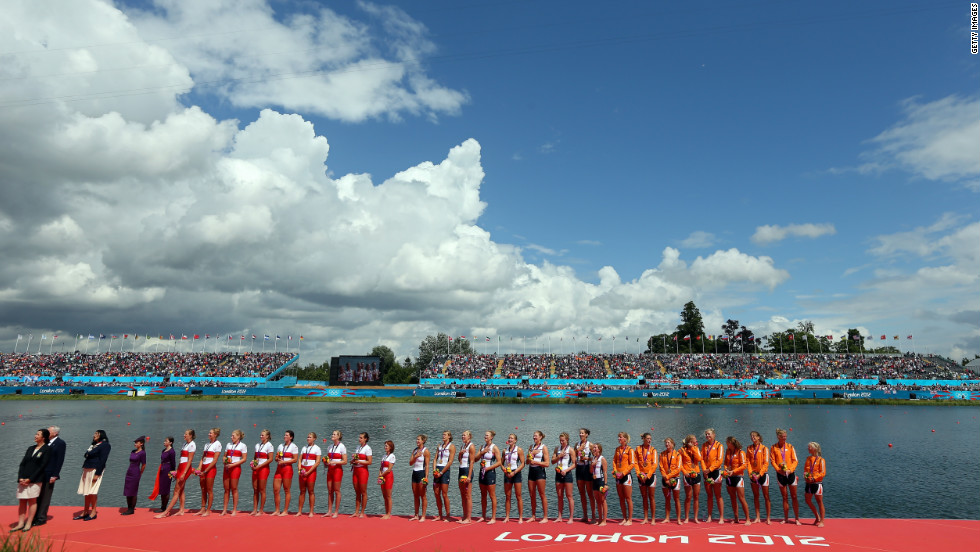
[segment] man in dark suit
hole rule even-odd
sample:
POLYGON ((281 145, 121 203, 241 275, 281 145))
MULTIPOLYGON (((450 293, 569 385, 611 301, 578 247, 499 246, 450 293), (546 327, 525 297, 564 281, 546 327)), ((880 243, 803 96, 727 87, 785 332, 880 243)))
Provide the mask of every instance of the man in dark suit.
POLYGON ((52 426, 48 428, 50 435, 50 439, 48 444, 50 451, 50 455, 48 463, 46 467, 46 472, 38 501, 37 509, 33 525, 43 525, 47 520, 47 515, 55 483, 60 477, 60 471, 64 462, 66 447, 65 441, 59 438, 60 427, 52 426))

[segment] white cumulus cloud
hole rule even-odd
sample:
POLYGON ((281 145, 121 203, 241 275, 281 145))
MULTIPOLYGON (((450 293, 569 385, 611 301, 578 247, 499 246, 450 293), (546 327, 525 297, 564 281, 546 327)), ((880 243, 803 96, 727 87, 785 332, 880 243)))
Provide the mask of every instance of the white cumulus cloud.
POLYGON ((762 245, 778 242, 790 237, 817 238, 826 235, 832 235, 836 234, 836 229, 834 225, 830 223, 812 224, 814 223, 807 223, 805 224, 792 224, 784 226, 776 225, 765 225, 757 227, 755 232, 751 238, 752 242, 762 245))

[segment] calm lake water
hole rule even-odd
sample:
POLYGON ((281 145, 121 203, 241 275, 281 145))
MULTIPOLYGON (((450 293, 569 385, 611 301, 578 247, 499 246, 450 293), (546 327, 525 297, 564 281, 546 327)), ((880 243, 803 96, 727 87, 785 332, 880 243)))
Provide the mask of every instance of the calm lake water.
MULTIPOLYGON (((149 435, 148 462, 139 494, 139 507, 148 507, 163 438, 169 434, 179 439, 184 429, 195 428, 199 452, 210 427, 222 428, 221 442, 226 444, 233 428, 241 428, 251 454, 262 428, 270 428, 276 445, 287 428, 295 431, 300 446, 310 430, 319 434, 318 445, 334 428, 343 431, 348 449, 355 448, 357 432, 368 431, 375 454, 374 474, 377 469, 386 438, 396 443, 394 514, 412 515, 409 459, 416 434, 426 433, 432 451, 445 428, 451 430, 458 446, 463 429, 471 429, 478 444, 488 428, 498 433, 495 442, 502 447, 508 433, 515 432, 526 451, 534 430, 544 431, 549 449, 553 449, 560 431, 568 431, 576 442, 578 427, 589 427, 593 441, 602 443, 609 458, 616 445, 616 433, 625 430, 633 436, 632 445, 639 444, 639 435, 650 430, 659 451, 668 435, 679 443, 688 432, 701 436, 705 428, 714 427, 720 439, 733 434, 747 445, 751 429, 763 433, 767 446, 773 443, 777 426, 790 430, 789 441, 796 447, 802 464, 809 440, 821 443, 829 471, 824 483, 828 517, 980 519, 980 479, 974 475, 980 470, 980 410, 972 407, 912 406, 693 405, 680 408, 643 409, 614 405, 364 404, 340 403, 109 400, 105 401, 0 400, 0 431, 7 457, 0 465, 0 480, 8 481, 8 491, 0 494, 0 504, 15 504, 16 469, 37 428, 59 425, 68 447, 61 481, 55 486, 54 505, 82 505, 76 491, 84 453, 96 429, 106 429, 113 447, 100 494, 100 506, 124 507, 123 478, 134 437, 149 435)), ((380 492, 373 480, 369 483, 368 514, 384 513, 380 492)), ((251 509, 249 470, 245 468, 241 482, 240 510, 251 509)), ((342 512, 353 512, 353 492, 348 471, 344 478, 342 512)), ((188 484, 188 506, 199 507, 199 489, 194 478, 188 484)), ((322 472, 318 481, 318 512, 326 511, 326 489, 322 472)), ((461 513, 454 469, 450 493, 453 515, 461 513)), ((550 515, 557 513, 552 471, 547 472, 550 515)), ((774 519, 783 517, 778 490, 774 482, 771 491, 774 519)), ((610 492, 610 517, 620 517, 618 502, 610 492)), ((634 491, 634 516, 643 515, 639 492, 634 491)), ((503 484, 498 484, 498 518, 503 507, 503 484)), ((663 496, 657 488, 657 515, 663 515, 663 496)), ((801 516, 811 516, 799 489, 801 516)), ((479 491, 475 484, 474 513, 479 514, 479 491)), ((429 514, 437 512, 430 491, 429 514)), ((272 509, 270 477, 267 511, 272 509)), ((215 487, 220 508, 220 478, 215 487)), ((298 487, 294 480, 293 512, 298 487)), ((530 508, 525 487, 525 513, 530 508)), ((702 489, 701 504, 704 513, 705 495, 702 489)), ((751 490, 745 490, 751 508, 751 490)))

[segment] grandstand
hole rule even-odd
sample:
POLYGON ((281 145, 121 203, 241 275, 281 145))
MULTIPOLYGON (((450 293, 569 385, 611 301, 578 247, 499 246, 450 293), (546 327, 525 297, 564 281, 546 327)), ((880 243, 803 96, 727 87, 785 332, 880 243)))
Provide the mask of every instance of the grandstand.
POLYGON ((507 386, 554 385, 599 385, 603 387, 629 386, 636 387, 692 386, 697 387, 759 387, 808 385, 829 388, 879 387, 916 385, 912 381, 955 382, 964 378, 962 371, 933 357, 917 355, 803 354, 660 354, 656 355, 579 353, 567 355, 442 355, 434 358, 422 374, 422 385, 491 385, 507 386))
POLYGON ((284 383, 278 381, 286 368, 296 362, 298 355, 293 353, 245 353, 239 354, 227 352, 203 353, 176 353, 118 352, 94 354, 72 352, 48 354, 0 354, 0 382, 6 385, 77 385, 100 386, 119 384, 165 386, 266 386, 279 387, 284 383))

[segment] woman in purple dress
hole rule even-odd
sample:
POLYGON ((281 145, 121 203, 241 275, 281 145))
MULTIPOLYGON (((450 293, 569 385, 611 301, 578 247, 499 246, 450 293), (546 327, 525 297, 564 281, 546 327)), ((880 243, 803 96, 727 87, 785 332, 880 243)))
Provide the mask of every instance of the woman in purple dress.
POLYGON ((141 477, 146 465, 145 441, 146 439, 143 435, 134 440, 135 449, 131 451, 129 465, 125 475, 124 486, 124 493, 127 503, 127 510, 120 515, 132 515, 136 506, 138 490, 141 477))
POLYGON ((161 496, 162 504, 160 512, 165 512, 170 499, 170 495, 172 478, 170 474, 176 469, 176 453, 173 448, 174 438, 170 436, 164 439, 164 448, 161 453, 161 463, 157 475, 154 490, 150 498, 151 501, 156 499, 157 495, 161 496))

